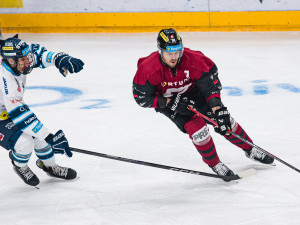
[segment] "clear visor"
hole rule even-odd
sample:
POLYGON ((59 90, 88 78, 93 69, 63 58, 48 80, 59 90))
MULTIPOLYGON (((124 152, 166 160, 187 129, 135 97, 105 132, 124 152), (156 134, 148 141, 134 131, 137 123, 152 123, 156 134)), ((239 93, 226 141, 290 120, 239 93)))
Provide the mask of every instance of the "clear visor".
POLYGON ((35 61, 34 56, 32 52, 30 52, 26 54, 27 55, 19 58, 17 58, 16 67, 16 68, 20 73, 25 75, 31 72, 35 63, 35 61))

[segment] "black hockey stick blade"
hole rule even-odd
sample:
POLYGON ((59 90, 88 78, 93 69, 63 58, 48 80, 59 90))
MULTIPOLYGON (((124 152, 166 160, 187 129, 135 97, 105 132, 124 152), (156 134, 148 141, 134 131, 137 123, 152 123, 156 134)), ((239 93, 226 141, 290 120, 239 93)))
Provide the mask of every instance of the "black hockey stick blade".
POLYGON ((85 154, 97 156, 99 157, 111 159, 126 162, 136 164, 153 167, 163 169, 174 171, 191 174, 222 179, 228 181, 241 179, 255 174, 257 170, 253 169, 249 169, 241 172, 232 176, 222 176, 215 174, 203 172, 187 169, 169 166, 165 165, 157 164, 149 162, 137 160, 110 155, 91 151, 76 148, 70 147, 71 151, 80 153, 85 154))

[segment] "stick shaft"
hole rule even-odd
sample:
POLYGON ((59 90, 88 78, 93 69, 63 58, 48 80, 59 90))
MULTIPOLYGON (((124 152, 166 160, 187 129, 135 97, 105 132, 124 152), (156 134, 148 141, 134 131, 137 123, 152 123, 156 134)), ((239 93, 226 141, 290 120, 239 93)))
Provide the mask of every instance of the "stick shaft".
MULTIPOLYGON (((153 167, 163 169, 175 171, 185 173, 193 174, 197 175, 223 179, 225 177, 215 174, 214 174, 203 172, 187 169, 175 167, 148 162, 137 160, 115 156, 112 155, 95 152, 81 149, 70 147, 71 151, 100 157, 105 158, 121 161, 135 164, 153 167)), ((235 176, 226 177, 226 179, 232 180, 236 180, 241 178, 237 175, 233 175, 235 176)))

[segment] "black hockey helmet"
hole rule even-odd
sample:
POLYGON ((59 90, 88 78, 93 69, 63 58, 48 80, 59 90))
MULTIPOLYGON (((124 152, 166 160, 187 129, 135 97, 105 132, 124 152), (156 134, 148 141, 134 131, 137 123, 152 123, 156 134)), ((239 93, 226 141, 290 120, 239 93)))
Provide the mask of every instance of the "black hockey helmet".
POLYGON ((170 28, 171 29, 162 29, 158 34, 157 41, 157 45, 159 54, 162 54, 162 51, 171 52, 180 51, 180 54, 177 65, 181 60, 181 58, 184 50, 181 37, 178 34, 174 29, 170 28))
POLYGON ((170 28, 171 29, 164 29, 159 32, 157 40, 157 46, 160 54, 162 50, 164 50, 168 52, 171 52, 183 50, 182 39, 174 29, 170 28))
POLYGON ((33 68, 35 60, 33 55, 28 44, 18 38, 18 34, 13 37, 9 38, 5 40, 0 40, 0 48, 1 56, 6 64, 11 69, 14 74, 14 75, 19 76, 20 74, 24 74, 25 75, 31 72, 33 68), (26 59, 26 65, 24 64, 22 71, 19 71, 18 69, 20 58, 26 59), (13 61, 9 60, 13 58, 13 61))

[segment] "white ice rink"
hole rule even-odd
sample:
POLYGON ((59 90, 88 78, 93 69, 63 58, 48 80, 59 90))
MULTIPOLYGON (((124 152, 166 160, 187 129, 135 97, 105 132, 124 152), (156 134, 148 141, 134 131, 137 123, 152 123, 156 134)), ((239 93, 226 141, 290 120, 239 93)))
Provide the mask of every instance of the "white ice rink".
MULTIPOLYGON (((51 178, 35 166, 36 156, 32 156, 29 165, 41 181, 39 190, 27 185, 14 173, 6 149, 0 148, 0 225, 300 225, 300 174, 277 161, 277 167, 269 167, 258 164, 246 158, 243 152, 210 129, 221 160, 236 172, 255 167, 258 173, 242 180, 228 183, 218 179, 187 174, 126 163, 77 153, 70 159, 62 155, 56 155, 58 163, 76 169, 80 178, 76 181, 68 182, 51 178)), ((54 51, 64 51, 85 61, 84 71, 63 78, 55 67, 42 70, 37 68, 28 76, 27 83, 28 89, 25 95, 25 100, 43 123, 53 132, 63 128, 71 146, 98 152, 156 163, 208 172, 213 172, 202 160, 189 138, 178 130, 172 122, 152 109, 145 109, 138 106, 132 97, 131 88, 138 58, 145 56, 156 50, 156 33, 143 34, 20 34, 21 38, 28 42, 39 43, 54 51)), ((224 88, 222 95, 223 101, 233 116, 243 127, 256 144, 296 167, 300 169, 300 56, 300 32, 216 33, 181 33, 185 46, 202 52, 213 60, 219 68, 219 75, 224 88)))

